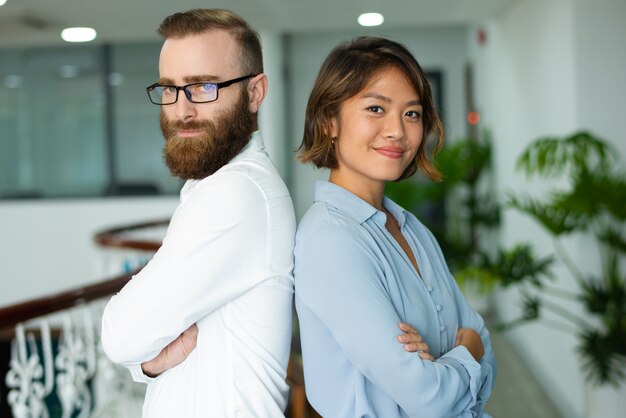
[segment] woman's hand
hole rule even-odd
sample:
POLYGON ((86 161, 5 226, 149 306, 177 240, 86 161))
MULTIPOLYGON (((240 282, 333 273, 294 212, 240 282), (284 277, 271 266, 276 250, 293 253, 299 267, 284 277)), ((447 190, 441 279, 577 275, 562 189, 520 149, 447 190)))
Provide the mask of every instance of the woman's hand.
POLYGON ((457 335, 456 342, 456 346, 462 345, 465 346, 475 359, 478 363, 481 360, 484 354, 484 347, 481 339, 479 334, 474 330, 470 328, 459 328, 457 335))
POLYGON ((403 333, 397 336, 398 342, 402 343, 404 349, 408 352, 417 352, 421 359, 426 360, 435 361, 434 357, 429 352, 429 348, 417 330, 405 323, 401 322, 397 325, 403 333))

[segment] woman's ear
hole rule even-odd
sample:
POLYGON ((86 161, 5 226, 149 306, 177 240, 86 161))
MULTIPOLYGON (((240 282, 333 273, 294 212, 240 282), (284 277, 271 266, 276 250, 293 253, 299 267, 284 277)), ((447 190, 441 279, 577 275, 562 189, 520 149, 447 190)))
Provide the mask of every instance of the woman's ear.
POLYGON ((328 137, 332 139, 336 139, 338 137, 339 133, 339 128, 338 123, 337 116, 334 116, 330 118, 326 129, 327 131, 326 133, 328 137))
POLYGON ((267 76, 263 73, 261 73, 251 78, 247 85, 249 101, 249 108, 250 112, 255 114, 258 113, 260 106, 266 95, 268 86, 268 81, 267 76))

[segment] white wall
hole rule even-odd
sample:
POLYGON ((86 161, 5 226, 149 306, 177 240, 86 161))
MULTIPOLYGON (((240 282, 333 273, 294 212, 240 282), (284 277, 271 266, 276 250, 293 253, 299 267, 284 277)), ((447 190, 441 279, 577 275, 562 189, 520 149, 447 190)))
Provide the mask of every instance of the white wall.
POLYGON ((156 197, 152 198, 123 198, 64 200, 5 201, 0 203, 0 307, 37 297, 48 295, 101 280, 98 267, 99 252, 92 240, 94 233, 108 228, 139 222, 170 218, 178 202, 178 197, 156 197))
POLYGON ((626 114, 626 80, 624 76, 626 72, 626 0, 575 0, 576 9, 574 18, 576 29, 575 36, 577 52, 574 63, 577 73, 576 87, 578 92, 577 109, 576 116, 580 126, 590 128, 595 133, 613 142, 619 151, 623 159, 626 159, 626 137, 624 121, 626 114))
MULTIPOLYGON (((339 43, 361 35, 370 35, 385 36, 402 43, 413 53, 424 70, 441 70, 443 74, 444 98, 444 108, 447 139, 455 139, 465 136, 464 68, 467 61, 466 29, 462 27, 445 27, 374 33, 375 32, 317 33, 292 35, 287 39, 286 52, 288 59, 288 94, 290 155, 295 159, 295 151, 301 143, 304 124, 304 117, 307 100, 315 78, 323 61, 331 50, 339 43)), ((292 195, 298 219, 302 216, 312 202, 313 186, 315 180, 328 178, 328 170, 317 170, 310 164, 304 165, 294 160, 291 175, 292 195)))
MULTIPOLYGON (((626 3, 621 0, 608 0, 589 2, 582 0, 557 0, 541 1, 525 0, 517 3, 499 18, 484 24, 488 39, 484 45, 471 44, 470 49, 475 68, 477 103, 483 119, 483 125, 493 132, 496 179, 496 187, 501 194, 507 191, 537 195, 548 188, 546 184, 526 179, 514 169, 516 159, 529 142, 545 135, 565 135, 584 128, 603 136, 624 151, 623 120, 625 87, 622 76, 626 63, 626 51, 623 46, 626 35, 626 3)), ((572 335, 535 323, 516 330, 509 335, 517 348, 565 417, 581 417, 586 415, 585 393, 586 383, 575 348, 578 342, 572 335)), ((501 231, 501 242, 505 247, 524 240, 532 243, 538 254, 552 254, 553 248, 548 236, 526 217, 511 212, 505 214, 501 231)), ((598 269, 598 262, 585 237, 576 236, 565 242, 566 249, 575 260, 584 262, 588 270, 598 269)), ((517 291, 505 291, 497 294, 496 305, 499 314, 506 320, 517 316, 520 299, 517 291)), ((555 285, 567 289, 575 289, 575 283, 562 268, 558 268, 555 285)), ((567 306, 582 315, 580 306, 572 304, 567 306)))
POLYGON ((286 119, 284 65, 284 55, 283 36, 277 33, 261 32, 261 36, 264 59, 264 70, 268 78, 268 92, 259 112, 259 128, 263 137, 267 152, 281 175, 285 178, 289 173, 289 164, 288 160, 291 156, 286 147, 286 119))

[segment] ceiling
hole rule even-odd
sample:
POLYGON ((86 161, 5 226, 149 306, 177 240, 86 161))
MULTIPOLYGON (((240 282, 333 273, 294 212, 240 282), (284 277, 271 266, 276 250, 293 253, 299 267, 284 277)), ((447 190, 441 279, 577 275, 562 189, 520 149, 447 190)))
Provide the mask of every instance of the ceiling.
POLYGON ((207 0, 7 0, 6 4, 0 7, 0 47, 16 47, 61 44, 60 33, 63 28, 70 26, 87 26, 95 28, 98 33, 97 43, 115 43, 158 39, 155 29, 164 17, 172 13, 199 7, 211 7, 226 8, 237 12, 259 31, 268 31, 284 33, 317 32, 355 30, 359 28, 356 19, 359 14, 368 11, 379 11, 386 17, 381 29, 392 29, 431 26, 463 25, 478 22, 497 16, 518 0, 233 0, 227 1, 207 0))

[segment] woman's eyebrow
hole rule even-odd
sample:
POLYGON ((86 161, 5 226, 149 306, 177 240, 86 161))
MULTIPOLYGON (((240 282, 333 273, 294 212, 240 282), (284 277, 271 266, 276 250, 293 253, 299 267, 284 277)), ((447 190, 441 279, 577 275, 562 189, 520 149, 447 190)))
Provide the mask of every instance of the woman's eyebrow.
MULTIPOLYGON (((362 95, 362 97, 367 98, 373 98, 378 99, 385 102, 390 103, 392 100, 388 97, 378 93, 372 92, 368 92, 362 95)), ((415 99, 417 100, 412 100, 407 102, 406 105, 409 106, 421 105, 422 103, 420 99, 415 99)))

